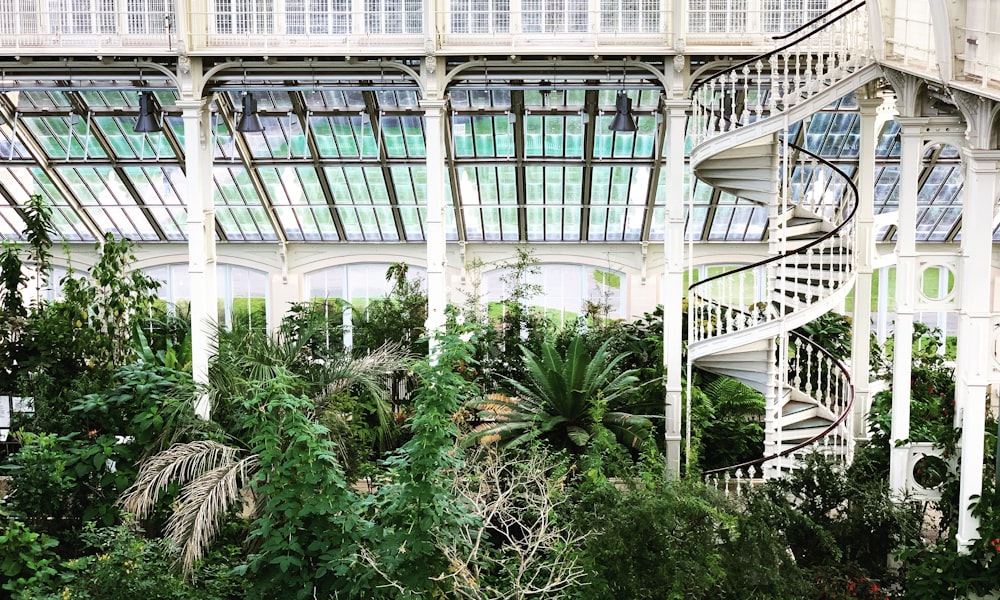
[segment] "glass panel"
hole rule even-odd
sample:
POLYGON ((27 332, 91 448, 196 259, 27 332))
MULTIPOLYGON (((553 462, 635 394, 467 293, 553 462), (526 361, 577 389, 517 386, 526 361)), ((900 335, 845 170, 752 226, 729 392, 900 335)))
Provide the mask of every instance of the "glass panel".
POLYGON ((79 215, 72 209, 59 189, 41 168, 17 167, 0 167, 0 184, 14 200, 17 205, 23 205, 27 203, 31 195, 37 194, 42 196, 53 209, 53 225, 58 236, 69 241, 89 241, 95 239, 79 215))
POLYGON ((178 189, 185 189, 185 175, 178 166, 166 166, 164 167, 125 167, 123 171, 145 206, 147 215, 153 219, 168 241, 178 241, 187 239, 187 215, 185 207, 178 194, 178 189))
POLYGON ((347 240, 390 241, 400 240, 381 169, 376 167, 325 167, 324 172, 328 180, 334 200, 335 208, 343 223, 347 240))
POLYGON ((218 166, 213 170, 216 188, 216 219, 228 241, 266 241, 278 239, 260 199, 246 171, 241 167, 218 166))

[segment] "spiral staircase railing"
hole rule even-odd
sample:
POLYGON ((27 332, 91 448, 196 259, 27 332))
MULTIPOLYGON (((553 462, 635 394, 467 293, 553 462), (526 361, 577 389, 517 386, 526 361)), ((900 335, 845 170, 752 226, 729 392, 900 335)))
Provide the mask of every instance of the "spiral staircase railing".
MULTIPOLYGON (((769 345, 776 389, 773 395, 811 401, 810 415, 824 415, 815 426, 783 432, 784 413, 781 399, 769 407, 764 456, 740 464, 704 471, 703 476, 721 486, 738 488, 765 473, 765 465, 779 472, 793 468, 799 455, 816 447, 848 461, 850 438, 848 419, 855 399, 849 369, 827 351, 795 329, 824 314, 844 298, 854 284, 854 217, 858 204, 858 190, 846 172, 807 149, 786 142, 786 148, 807 156, 844 181, 845 191, 836 205, 786 201, 777 215, 778 255, 699 281, 689 287, 689 362, 772 339, 778 341, 769 345), (746 303, 748 284, 759 271, 767 274, 769 295, 766 301, 746 303), (824 224, 810 235, 791 234, 795 220, 824 224)), ((857 73, 872 65, 867 43, 867 16, 864 2, 847 1, 779 39, 794 38, 773 51, 732 66, 694 84, 692 91, 694 121, 692 163, 698 174, 698 165, 735 148, 774 133, 780 128, 760 126, 781 116, 787 125, 789 115, 822 101, 830 102, 840 97, 839 91, 857 81, 857 73)))
MULTIPOLYGON (((805 350, 804 355, 820 357, 820 364, 829 365, 832 369, 827 375, 829 383, 819 388, 827 387, 832 392, 820 397, 821 404, 830 406, 839 415, 819 433, 805 440, 777 452, 769 453, 761 457, 737 464, 702 471, 702 476, 706 481, 714 483, 718 488, 738 491, 764 476, 764 464, 788 458, 791 465, 803 454, 814 449, 821 449, 825 441, 829 442, 834 432, 849 426, 846 422, 852 411, 854 404, 854 391, 848 368, 825 349, 807 337, 794 332, 790 336, 805 350)), ((812 359, 795 362, 790 370, 801 377, 806 376, 814 378, 817 383, 823 383, 824 377, 821 370, 803 375, 799 369, 810 363, 812 359)))

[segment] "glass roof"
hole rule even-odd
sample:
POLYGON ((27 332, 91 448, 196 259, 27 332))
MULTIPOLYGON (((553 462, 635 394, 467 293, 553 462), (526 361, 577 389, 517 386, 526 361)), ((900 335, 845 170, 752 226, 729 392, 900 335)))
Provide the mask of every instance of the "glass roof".
MULTIPOLYGON (((693 189, 692 213, 686 216, 686 238, 698 241, 760 241, 767 236, 767 209, 694 181, 687 169, 684 183, 668 182, 661 160, 663 124, 658 90, 629 88, 638 129, 634 134, 608 131, 615 105, 616 90, 553 88, 451 89, 446 149, 446 234, 451 241, 630 242, 663 240, 666 197, 693 189)), ((425 240, 426 148, 423 116, 415 90, 255 90, 264 132, 234 134, 244 92, 220 91, 213 102, 214 178, 218 240, 225 242, 294 241, 307 242, 421 242, 425 240)), ((77 89, 8 91, 0 96, 0 237, 19 239, 23 225, 20 209, 31 194, 42 194, 53 207, 57 233, 67 241, 88 241, 105 232, 145 242, 186 240, 182 122, 173 92, 155 91, 155 103, 162 112, 163 133, 134 133, 139 96, 130 82, 95 89, 84 82, 77 89)), ((917 241, 954 241, 960 233, 962 170, 956 149, 936 146, 927 152, 920 181, 917 241)), ((790 128, 789 139, 835 162, 853 177, 859 148, 857 102, 849 95, 790 128)), ((875 213, 897 210, 899 138, 897 124, 888 123, 877 146, 875 213)), ((832 203, 846 188, 815 162, 796 157, 790 177, 792 195, 817 194, 832 203)), ((877 233, 883 241, 894 239, 895 229, 888 227, 877 233)))

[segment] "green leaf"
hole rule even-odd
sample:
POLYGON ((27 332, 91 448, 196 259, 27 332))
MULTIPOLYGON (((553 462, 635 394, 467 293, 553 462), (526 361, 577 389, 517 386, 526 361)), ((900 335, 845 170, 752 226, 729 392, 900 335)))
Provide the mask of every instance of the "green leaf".
POLYGON ((583 447, 589 442, 591 436, 584 428, 577 426, 571 425, 567 427, 567 435, 572 442, 578 446, 583 447))

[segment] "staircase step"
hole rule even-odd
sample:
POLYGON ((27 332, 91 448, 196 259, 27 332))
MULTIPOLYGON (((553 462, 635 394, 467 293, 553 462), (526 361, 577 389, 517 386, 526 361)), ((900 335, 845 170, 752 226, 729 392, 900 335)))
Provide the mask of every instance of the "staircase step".
POLYGON ((787 238, 792 239, 813 239, 821 237, 834 229, 834 225, 826 221, 800 221, 794 220, 785 225, 784 229, 787 238))
POLYGON ((799 279, 793 279, 777 277, 774 282, 774 291, 787 297, 788 296, 817 298, 824 293, 827 289, 832 288, 831 279, 809 279, 807 282, 799 279), (818 283, 815 285, 811 284, 812 280, 818 283))

